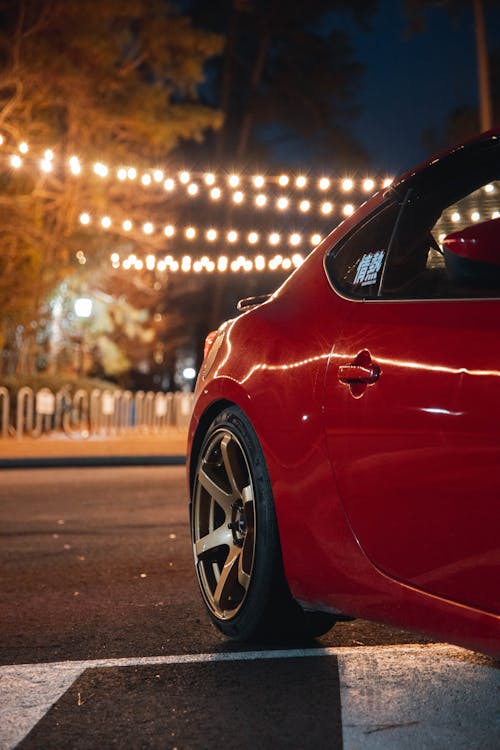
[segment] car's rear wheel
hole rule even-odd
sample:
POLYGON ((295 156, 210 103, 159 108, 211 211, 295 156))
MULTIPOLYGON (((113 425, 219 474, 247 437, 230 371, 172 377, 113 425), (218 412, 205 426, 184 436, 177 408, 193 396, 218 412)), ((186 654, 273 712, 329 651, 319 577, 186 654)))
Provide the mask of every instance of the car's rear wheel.
POLYGON ((283 572, 278 530, 268 472, 258 439, 249 421, 241 410, 235 406, 226 409, 213 421, 205 437, 201 450, 193 486, 191 516, 193 549, 198 580, 204 601, 213 622, 226 635, 234 639, 277 638, 295 636, 316 637, 329 630, 335 622, 335 616, 320 612, 304 612, 291 596, 283 572))

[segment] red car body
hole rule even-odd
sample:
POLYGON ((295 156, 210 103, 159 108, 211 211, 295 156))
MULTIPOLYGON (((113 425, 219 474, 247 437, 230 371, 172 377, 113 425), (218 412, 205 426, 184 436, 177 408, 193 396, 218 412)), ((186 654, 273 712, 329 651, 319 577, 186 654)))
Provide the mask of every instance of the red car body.
MULTIPOLYGON (((225 405, 236 404, 246 414, 260 441, 272 486, 286 578, 295 600, 310 609, 335 611, 418 631, 499 657, 500 644, 500 291, 469 297, 354 297, 332 284, 327 258, 371 216, 417 181, 424 196, 428 170, 456 169, 459 148, 401 178, 389 193, 379 193, 329 235, 268 301, 250 308, 220 329, 199 373, 189 434, 189 476, 193 477, 202 440, 210 422, 225 405)), ((488 243, 495 242, 500 265, 500 229, 489 221, 488 243)), ((497 144, 498 133, 482 137, 497 144)))

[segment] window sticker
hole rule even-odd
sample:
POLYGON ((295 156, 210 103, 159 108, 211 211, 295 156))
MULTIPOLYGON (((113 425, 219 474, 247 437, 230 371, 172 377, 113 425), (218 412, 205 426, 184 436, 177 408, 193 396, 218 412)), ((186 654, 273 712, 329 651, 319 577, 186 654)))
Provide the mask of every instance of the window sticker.
POLYGON ((382 267, 383 261, 385 254, 385 250, 381 250, 376 252, 365 253, 361 258, 357 268, 356 275, 353 284, 355 285, 366 286, 371 285, 377 281, 379 273, 382 267))

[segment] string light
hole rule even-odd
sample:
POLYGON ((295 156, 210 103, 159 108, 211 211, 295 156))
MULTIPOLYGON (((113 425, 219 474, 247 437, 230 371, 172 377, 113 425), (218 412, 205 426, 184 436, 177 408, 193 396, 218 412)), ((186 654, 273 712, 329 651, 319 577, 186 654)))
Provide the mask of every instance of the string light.
POLYGON ((29 149, 28 144, 24 141, 19 144, 19 151, 23 154, 24 154, 28 153, 29 149))
POLYGON ((307 179, 305 176, 301 175, 296 178, 295 183, 296 187, 300 189, 304 188, 307 184, 307 179))
POLYGON ((144 174, 141 178, 141 182, 144 186, 148 186, 151 184, 152 180, 150 175, 148 174, 144 174))
POLYGON ((238 191, 233 194, 233 199, 234 203, 239 204, 241 204, 244 200, 244 195, 242 191, 238 191))
POLYGON ((252 181, 255 188, 260 189, 264 186, 265 182, 265 178, 261 175, 257 175, 252 178, 252 181))
POLYGON ((129 220, 124 220, 122 224, 123 229, 128 232, 129 231, 132 229, 132 222, 129 220))
POLYGON ((267 203, 267 196, 264 194, 258 194, 255 198, 255 204, 259 207, 264 207, 267 203))
POLYGON ((239 176, 235 174, 231 174, 228 179, 228 184, 232 187, 234 188, 238 186, 240 182, 240 178, 239 176))
POLYGON ((345 178, 344 180, 343 178, 341 185, 342 185, 342 189, 346 192, 348 192, 352 190, 354 185, 353 180, 350 178, 345 178))
POLYGON ((175 188, 175 182, 172 178, 168 178, 164 180, 163 186, 165 190, 170 192, 174 190, 175 188))
POLYGON ((330 181, 328 178, 324 177, 319 180, 318 185, 319 189, 323 191, 329 190, 330 186, 330 181))
POLYGON ((279 176, 278 180, 278 184, 282 187, 286 187, 289 183, 289 179, 288 175, 284 174, 283 174, 279 176))
POLYGON ((363 182, 363 190, 366 192, 370 192, 374 190, 375 185, 374 180, 370 178, 366 178, 363 182))
POLYGON ((10 158, 10 163, 13 168, 18 169, 22 166, 22 160, 20 156, 16 155, 12 155, 10 158))

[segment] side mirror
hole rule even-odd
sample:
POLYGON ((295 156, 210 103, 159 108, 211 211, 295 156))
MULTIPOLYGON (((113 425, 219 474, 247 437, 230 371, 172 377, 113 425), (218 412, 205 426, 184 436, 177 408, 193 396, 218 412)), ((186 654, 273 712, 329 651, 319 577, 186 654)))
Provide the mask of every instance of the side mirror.
POLYGON ((444 254, 447 270, 453 279, 465 282, 496 282, 500 275, 500 218, 472 225, 446 236, 443 242, 444 254))

